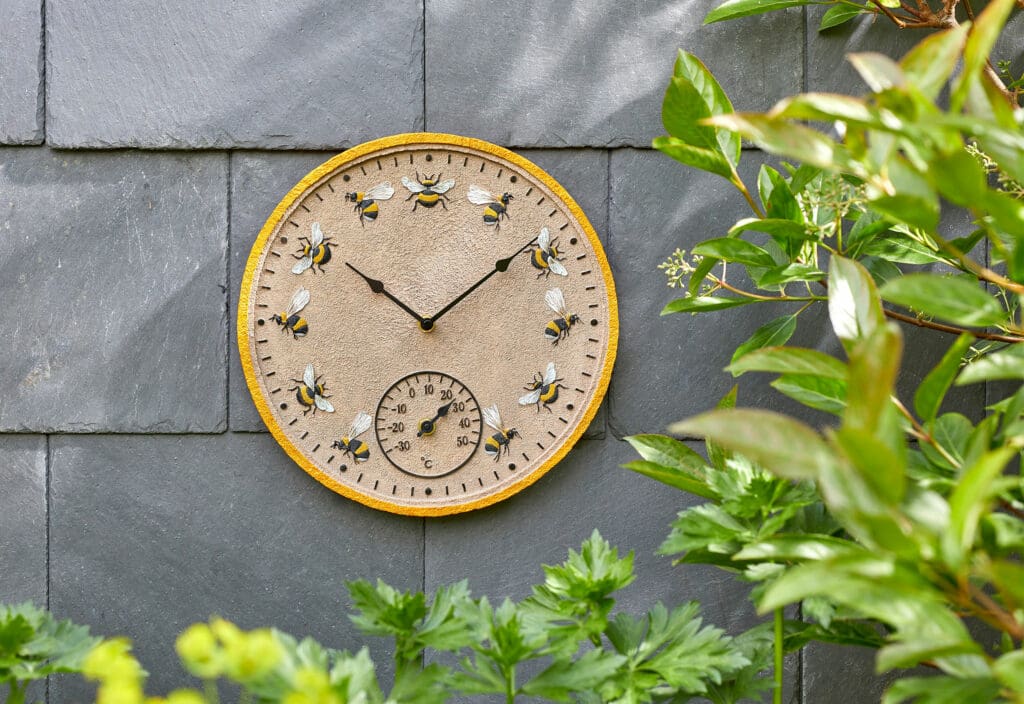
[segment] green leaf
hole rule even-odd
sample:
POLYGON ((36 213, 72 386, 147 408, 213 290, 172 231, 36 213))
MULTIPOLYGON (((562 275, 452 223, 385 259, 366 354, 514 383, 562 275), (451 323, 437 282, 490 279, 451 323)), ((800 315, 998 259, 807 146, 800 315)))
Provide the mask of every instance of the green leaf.
MULTIPOLYGON (((938 365, 930 371, 918 387, 914 397, 914 407, 919 417, 927 423, 934 419, 945 396, 959 370, 965 354, 975 339, 970 334, 964 333, 958 337, 946 352, 938 365)), ((1024 371, 1024 362, 1021 369, 1024 371)))
POLYGON ((847 376, 846 366, 839 360, 818 350, 790 347, 768 347, 763 349, 751 352, 734 361, 725 369, 736 376, 752 371, 791 374, 810 375, 839 380, 845 380, 847 376))
POLYGON ((906 678, 896 681, 886 692, 880 704, 899 704, 910 701, 920 704, 963 704, 967 702, 990 702, 998 694, 1000 686, 994 679, 984 678, 959 678, 948 676, 906 678))
POLYGON ((884 315, 875 285, 867 271, 855 261, 834 255, 831 259, 829 274, 829 314, 833 329, 848 350, 861 338, 871 334, 876 328, 884 324, 884 315))
POLYGON ((1005 686, 1017 693, 1024 693, 1024 651, 1016 650, 1000 656, 993 665, 993 672, 998 680, 1005 686))
POLYGON ((905 461, 878 438, 863 428, 843 427, 834 432, 833 439, 864 483, 872 493, 871 501, 877 500, 889 506, 897 506, 903 499, 906 487, 905 461))
POLYGON ((672 301, 663 308, 661 315, 684 312, 697 313, 716 311, 749 304, 756 302, 756 299, 746 298, 731 298, 715 296, 693 296, 680 298, 672 301))
POLYGON ((1007 314, 996 300, 981 288, 960 278, 947 277, 923 273, 914 273, 889 282, 880 291, 884 299, 939 319, 959 325, 984 327, 1004 322, 1007 314))
POLYGON ((880 674, 898 668, 910 668, 927 661, 933 662, 938 659, 962 655, 980 655, 984 652, 980 645, 970 640, 957 641, 945 643, 941 642, 937 643, 927 638, 923 638, 907 642, 888 645, 880 649, 876 662, 876 669, 880 674))
POLYGON ((768 561, 799 561, 828 559, 839 555, 857 552, 860 548, 852 541, 825 535, 777 535, 758 542, 749 544, 733 556, 733 560, 768 561))
POLYGON ((991 499, 993 484, 1011 458, 1017 454, 1017 449, 1010 447, 1002 447, 986 453, 962 474, 949 500, 951 512, 949 530, 943 534, 942 547, 945 561, 955 572, 963 568, 973 546, 979 522, 991 499))
POLYGON ((786 220, 797 222, 803 222, 803 213, 791 190, 787 181, 780 173, 770 166, 763 164, 759 172, 758 179, 759 188, 766 213, 769 218, 786 220))
MULTIPOLYGON (((795 332, 797 320, 796 313, 774 319, 757 329, 750 338, 737 347, 732 357, 733 364, 749 353, 767 347, 772 347, 785 344, 795 332)), ((739 373, 734 372, 732 376, 738 376, 739 373)))
POLYGON ((962 207, 971 208, 988 197, 987 174, 976 158, 963 149, 950 154, 936 156, 932 163, 929 173, 936 187, 944 198, 962 207))
POLYGON ((960 25, 950 29, 930 35, 920 42, 903 57, 900 64, 906 76, 925 97, 932 100, 936 99, 952 73, 960 56, 967 34, 965 26, 960 25))
POLYGON ((873 92, 879 93, 888 89, 906 86, 906 78, 901 67, 886 55, 874 52, 848 53, 847 58, 873 92))
POLYGON ((847 407, 843 417, 843 426, 863 430, 870 434, 877 432, 894 386, 901 359, 902 347, 902 337, 897 327, 882 323, 851 348, 850 355, 847 407))
POLYGON ((866 176, 864 168, 851 157, 844 147, 817 131, 782 118, 750 113, 734 113, 708 118, 708 124, 735 131, 754 142, 765 151, 794 159, 811 165, 830 170, 837 169, 858 176, 866 176))
POLYGON ((1024 607, 1024 567, 1016 562, 1004 560, 997 560, 992 562, 990 569, 993 581, 1007 602, 1014 605, 1018 608, 1024 607))
POLYGON ((622 467, 655 480, 672 487, 695 495, 714 500, 718 498, 714 491, 709 488, 703 481, 680 469, 644 460, 636 460, 622 465, 622 467))
POLYGON ((954 85, 950 101, 950 110, 955 113, 959 112, 963 106, 972 83, 978 81, 993 48, 1008 17, 1014 6, 1014 0, 992 0, 977 17, 968 35, 964 49, 964 67, 954 85))
MULTIPOLYGON (((721 470, 727 469, 726 462, 732 454, 726 448, 714 442, 712 438, 706 438, 705 443, 706 450, 711 466, 716 469, 721 470)), ((720 399, 716 405, 716 409, 720 410, 731 409, 735 408, 738 395, 738 386, 734 385, 727 394, 720 399)))
POLYGON ((795 374, 786 374, 771 382, 771 386, 781 393, 808 407, 839 415, 845 409, 847 401, 847 385, 845 381, 821 377, 795 374))
POLYGON ((965 367, 956 380, 957 386, 986 381, 999 380, 1017 380, 1024 379, 1024 346, 1015 343, 1009 348, 983 356, 973 361, 965 367))
POLYGON ((623 656, 595 649, 574 660, 557 660, 526 683, 522 690, 525 694, 536 696, 555 701, 566 702, 572 701, 570 694, 598 689, 603 682, 613 675, 627 659, 623 656))
POLYGON ((929 428, 932 438, 943 447, 956 463, 952 465, 929 444, 925 443, 921 445, 921 449, 930 461, 941 467, 958 470, 963 462, 967 445, 974 428, 970 421, 964 416, 958 413, 947 413, 936 418, 929 428))
POLYGON ((844 95, 831 93, 811 92, 785 98, 774 106, 769 114, 773 117, 828 122, 840 121, 850 126, 861 126, 884 130, 898 130, 903 128, 903 123, 897 116, 888 111, 880 111, 876 108, 868 105, 864 100, 844 95))
POLYGON ((704 19, 704 25, 720 21, 727 20, 764 13, 791 7, 798 7, 811 4, 816 4, 817 0, 728 0, 708 13, 704 19))
POLYGON ((800 282, 819 281, 827 277, 826 273, 813 266, 796 263, 769 269, 756 278, 756 285, 761 288, 767 288, 793 282, 800 282))
POLYGON ((656 149, 685 165, 722 176, 728 179, 732 179, 732 169, 727 161, 720 153, 705 148, 694 146, 674 137, 658 136, 652 142, 652 146, 656 149))
MULTIPOLYGON (((727 96, 713 75, 697 57, 680 49, 674 66, 673 81, 682 81, 692 86, 695 90, 708 115, 712 116, 733 113, 733 107, 727 96)), ((735 134, 716 128, 714 132, 715 143, 702 145, 722 154, 734 167, 739 163, 741 152, 741 141, 735 134)))
POLYGON ((702 242, 693 248, 692 253, 697 255, 713 257, 727 261, 756 266, 773 267, 775 263, 770 254, 760 247, 740 239, 734 238, 719 238, 702 242))
POLYGON ((674 433, 702 435, 730 450, 743 455, 781 476, 800 479, 817 477, 823 467, 834 465, 835 459, 827 444, 814 430, 799 422, 772 412, 749 409, 733 409, 712 411, 671 425, 669 430, 674 433))
POLYGON ((873 256, 889 261, 912 264, 926 264, 943 261, 946 259, 941 253, 914 239, 902 233, 893 232, 882 237, 877 237, 866 243, 859 250, 862 255, 873 256))
POLYGON ((806 225, 801 222, 795 222, 791 220, 767 218, 747 218, 737 222, 728 232, 729 237, 734 237, 745 231, 754 231, 767 233, 776 239, 787 243, 791 242, 800 243, 815 239, 814 235, 808 232, 806 225))
POLYGON ((701 456, 682 442, 668 436, 653 434, 639 434, 624 438, 643 459, 665 466, 685 471, 698 478, 702 479, 706 468, 706 462, 701 456))
POLYGON ((860 253, 862 248, 881 234, 888 231, 891 227, 891 223, 880 214, 870 210, 861 214, 852 227, 846 239, 846 248, 848 256, 857 257, 860 253))
POLYGON ((847 22, 857 16, 866 12, 863 8, 855 7, 843 4, 839 4, 830 8, 823 16, 820 22, 818 30, 820 32, 838 26, 847 22))

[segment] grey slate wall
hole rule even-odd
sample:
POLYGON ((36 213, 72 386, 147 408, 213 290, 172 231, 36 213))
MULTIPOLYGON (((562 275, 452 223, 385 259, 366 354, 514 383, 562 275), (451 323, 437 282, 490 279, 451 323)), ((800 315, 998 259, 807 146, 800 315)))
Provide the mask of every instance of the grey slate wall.
MULTIPOLYGON (((710 621, 736 631, 755 620, 742 586, 717 570, 675 567, 654 553, 672 518, 690 499, 618 468, 633 455, 621 438, 706 409, 733 383, 721 371, 733 348, 764 320, 742 309, 713 317, 657 317, 670 294, 655 267, 671 250, 722 231, 745 211, 714 178, 686 170, 648 148, 659 129, 660 98, 678 46, 700 54, 741 109, 761 109, 799 89, 861 90, 840 57, 848 50, 875 47, 898 56, 914 39, 866 22, 820 38, 814 31, 819 13, 795 10, 704 28, 700 22, 713 0, 476 3, 465 0, 395 0, 384 3, 269 2, 0 0, 0 388, 0 600, 33 599, 102 633, 132 636, 157 693, 188 681, 174 663, 172 639, 185 625, 217 613, 249 627, 270 624, 344 648, 362 642, 344 616, 344 579, 381 577, 403 588, 430 588, 467 576, 478 594, 523 596, 544 563, 558 561, 596 527, 620 547, 637 550, 639 578, 623 598, 629 608, 698 598, 710 621), (603 411, 578 447, 536 486, 502 504, 467 516, 427 521, 377 513, 326 491, 292 464, 263 429, 243 384, 231 327, 240 272, 256 232, 275 203, 304 173, 336 151, 385 134, 423 129, 472 135, 517 149, 558 178, 585 208, 605 242, 619 288, 622 324, 619 362, 603 411)), ((789 702, 869 702, 881 691, 868 658, 850 650, 813 648, 790 664, 789 702)), ((936 338, 914 331, 907 376, 919 380, 938 355, 936 338)), ((51 702, 85 701, 90 691, 71 680, 54 680, 47 691, 51 702)), ((744 401, 795 411, 761 382, 742 388, 744 401)), ((827 320, 802 320, 799 343, 828 348, 827 320)), ((970 386, 955 401, 962 412, 980 415, 985 394, 970 386)))

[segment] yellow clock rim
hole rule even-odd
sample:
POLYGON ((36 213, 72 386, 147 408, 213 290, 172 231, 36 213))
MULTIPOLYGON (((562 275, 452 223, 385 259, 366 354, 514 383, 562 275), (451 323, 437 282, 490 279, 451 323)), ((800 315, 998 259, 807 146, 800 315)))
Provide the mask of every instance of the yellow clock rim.
POLYGON ((373 508, 401 515, 430 517, 457 514, 493 505, 523 490, 541 478, 571 450, 592 421, 607 391, 617 351, 618 333, 617 299, 611 271, 601 242, 579 205, 557 181, 534 163, 510 150, 479 139, 441 133, 422 132, 397 134, 363 143, 338 154, 310 172, 293 187, 274 209, 262 228, 250 252, 240 288, 236 330, 240 358, 247 385, 262 419, 277 442, 300 467, 320 483, 343 496, 373 508), (591 400, 582 417, 570 436, 543 464, 521 480, 492 495, 461 504, 437 507, 419 507, 402 505, 364 495, 339 482, 319 469, 288 439, 261 394, 249 345, 248 333, 249 301, 254 276, 266 243, 288 210, 317 181, 344 164, 381 149, 422 144, 439 144, 470 148, 502 158, 520 167, 546 186, 565 203, 588 237, 598 261, 608 294, 609 310, 608 351, 591 400))

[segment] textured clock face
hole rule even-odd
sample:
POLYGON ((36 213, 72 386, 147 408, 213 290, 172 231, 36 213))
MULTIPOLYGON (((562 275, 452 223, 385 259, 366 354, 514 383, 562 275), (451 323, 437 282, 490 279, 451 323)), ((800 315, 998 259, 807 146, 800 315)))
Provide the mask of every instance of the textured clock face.
POLYGON ((440 134, 415 134, 387 138, 353 148, 313 171, 288 194, 271 216, 252 249, 243 283, 238 324, 242 362, 255 402, 276 439, 301 467, 333 490, 379 509, 414 515, 441 515, 487 506, 526 487, 556 464, 589 424, 606 389, 615 351, 617 323, 613 285, 601 245, 580 209, 554 180, 524 158, 488 143, 440 134))

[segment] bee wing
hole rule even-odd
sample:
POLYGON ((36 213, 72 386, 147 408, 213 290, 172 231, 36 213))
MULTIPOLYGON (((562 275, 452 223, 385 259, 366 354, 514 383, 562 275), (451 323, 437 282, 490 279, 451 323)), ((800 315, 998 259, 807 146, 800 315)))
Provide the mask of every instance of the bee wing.
POLYGON ((501 418, 496 404, 482 409, 482 413, 486 424, 496 430, 503 431, 501 418))
POLYGON ((299 287, 294 293, 286 310, 288 317, 298 312, 308 304, 310 299, 310 292, 303 287, 299 287))
POLYGON ((368 430, 372 423, 371 415, 363 411, 359 411, 355 417, 350 428, 349 439, 351 440, 368 430))
POLYGON ((531 405, 536 403, 539 401, 541 394, 541 389, 538 388, 520 397, 518 401, 520 405, 531 405))
POLYGON ((439 194, 444 194, 453 187, 454 187, 456 183, 454 179, 447 179, 433 186, 431 190, 439 194))
POLYGON ((563 264, 555 257, 550 257, 547 262, 549 270, 553 273, 562 276, 567 276, 568 273, 563 264))
POLYGON ((311 229, 312 236, 311 239, 311 249, 322 243, 324 239, 324 235, 319 222, 313 222, 311 229))
POLYGON ((545 385, 549 385, 553 383, 557 377, 557 374, 555 366, 553 362, 549 362, 546 369, 544 374, 543 381, 545 385))
POLYGON ((330 413, 334 413, 334 408, 332 404, 327 400, 318 394, 314 396, 314 401, 317 408, 322 411, 330 413))
POLYGON ((545 295, 545 301, 549 308, 558 314, 564 316, 565 312, 565 304, 564 297, 560 289, 561 288, 554 288, 547 291, 545 295))
POLYGON ((467 199, 472 203, 476 205, 485 205, 499 201, 492 193, 476 185, 470 185, 467 195, 467 199))
POLYGON ((402 182, 405 187, 413 193, 420 193, 426 189, 426 187, 419 183, 407 177, 408 176, 402 176, 402 182))
POLYGON ((312 363, 308 363, 305 369, 303 376, 303 380, 304 384, 308 387, 313 388, 315 384, 315 375, 314 368, 312 363))
POLYGON ((390 182, 383 182, 365 192, 364 197, 366 199, 377 200, 385 200, 389 199, 393 196, 395 191, 390 182))
POLYGON ((293 266, 291 270, 293 274, 301 274, 312 265, 312 258, 309 256, 304 256, 293 266))
POLYGON ((550 252, 550 234, 548 228, 544 227, 540 232, 537 243, 541 250, 546 252, 550 252))

